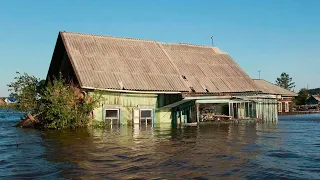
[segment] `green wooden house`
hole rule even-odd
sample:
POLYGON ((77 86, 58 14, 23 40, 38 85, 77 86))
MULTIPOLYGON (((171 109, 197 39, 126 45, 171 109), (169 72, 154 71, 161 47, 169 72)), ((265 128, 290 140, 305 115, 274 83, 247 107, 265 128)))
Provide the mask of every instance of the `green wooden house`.
POLYGON ((100 102, 100 106, 92 112, 96 121, 105 121, 115 125, 131 125, 136 124, 142 126, 148 125, 153 126, 169 123, 174 124, 192 123, 207 120, 214 120, 227 117, 231 119, 246 119, 251 118, 262 119, 266 121, 277 121, 276 95, 265 94, 228 54, 215 47, 185 44, 163 43, 150 40, 137 39, 64 32, 60 32, 58 36, 48 73, 47 78, 51 79, 60 73, 69 81, 79 85, 86 94, 90 95, 95 90, 102 90, 104 94, 104 100, 100 102))

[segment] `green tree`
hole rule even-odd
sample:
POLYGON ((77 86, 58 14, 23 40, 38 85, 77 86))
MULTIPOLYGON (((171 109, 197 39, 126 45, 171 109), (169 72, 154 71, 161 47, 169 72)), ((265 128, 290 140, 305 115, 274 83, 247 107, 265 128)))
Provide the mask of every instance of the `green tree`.
POLYGON ((277 85, 285 89, 289 90, 293 90, 293 89, 295 86, 295 82, 293 82, 292 78, 287 73, 283 72, 284 73, 281 73, 280 77, 278 77, 276 81, 276 85, 277 85))
POLYGON ((308 89, 304 88, 302 88, 299 92, 297 97, 296 97, 294 101, 296 103, 294 104, 301 105, 305 105, 307 100, 309 96, 308 91, 308 89))
POLYGON ((90 114, 98 104, 101 98, 101 93, 94 93, 90 96, 83 93, 80 88, 70 83, 65 83, 61 76, 59 79, 55 79, 47 85, 41 96, 40 100, 40 104, 39 111, 41 112, 40 117, 44 125, 48 128, 55 129, 72 128, 85 127, 89 124, 91 119, 90 114))
POLYGON ((73 128, 84 127, 89 125, 92 119, 91 114, 102 98, 101 92, 93 92, 88 95, 75 85, 71 83, 66 83, 60 74, 60 78, 49 81, 47 85, 45 80, 41 80, 33 76, 26 74, 28 73, 21 74, 17 71, 17 77, 13 78, 16 80, 8 85, 9 89, 11 92, 10 96, 13 97, 18 98, 18 102, 15 105, 17 109, 26 112, 33 113, 39 121, 43 128, 44 127, 54 129, 73 128))
POLYGON ((35 110, 37 107, 37 101, 39 98, 39 92, 43 90, 43 81, 42 81, 34 76, 24 73, 22 74, 18 72, 16 72, 17 76, 14 79, 14 81, 7 85, 9 89, 9 92, 11 92, 9 96, 18 99, 18 103, 15 104, 15 108, 21 111, 27 112, 31 112, 35 110))

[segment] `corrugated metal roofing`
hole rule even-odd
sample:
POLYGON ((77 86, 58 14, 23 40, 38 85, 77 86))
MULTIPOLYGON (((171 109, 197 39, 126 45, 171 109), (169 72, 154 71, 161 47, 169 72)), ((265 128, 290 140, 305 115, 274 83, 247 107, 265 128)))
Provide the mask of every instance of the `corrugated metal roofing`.
POLYGON ((61 32, 60 34, 62 38, 72 65, 76 73, 78 79, 82 87, 101 88, 137 90, 162 91, 176 91, 189 92, 191 87, 197 92, 254 92, 259 91, 258 87, 231 57, 225 53, 214 47, 183 44, 169 44, 152 41, 134 39, 82 34, 77 33, 61 32))
POLYGON ((264 93, 269 94, 273 94, 287 96, 297 96, 297 93, 290 91, 286 89, 280 87, 265 80, 261 79, 254 79, 254 81, 262 91, 264 93))

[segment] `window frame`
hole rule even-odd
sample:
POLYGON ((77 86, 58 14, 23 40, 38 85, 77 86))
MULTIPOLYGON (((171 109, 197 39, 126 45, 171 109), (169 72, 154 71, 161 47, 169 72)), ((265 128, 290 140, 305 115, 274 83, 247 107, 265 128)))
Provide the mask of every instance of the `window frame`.
POLYGON ((282 102, 278 102, 278 112, 282 112, 282 102))
POLYGON ((142 108, 144 109, 139 109, 139 123, 141 127, 142 125, 142 120, 146 121, 145 122, 145 126, 146 126, 150 125, 149 123, 148 125, 148 119, 149 119, 151 120, 151 126, 153 127, 154 121, 153 123, 154 119, 154 116, 153 109, 149 108, 142 108), (141 112, 143 111, 150 111, 151 113, 151 117, 142 117, 141 114, 142 114, 141 112))
POLYGON ((289 112, 290 110, 289 106, 289 102, 285 102, 285 112, 289 112))
POLYGON ((104 121, 107 122, 108 120, 112 122, 109 124, 114 125, 113 120, 116 120, 118 125, 120 124, 120 108, 104 108, 104 121), (106 115, 107 113, 105 112, 109 110, 116 110, 117 112, 117 117, 111 117, 107 118, 106 115))

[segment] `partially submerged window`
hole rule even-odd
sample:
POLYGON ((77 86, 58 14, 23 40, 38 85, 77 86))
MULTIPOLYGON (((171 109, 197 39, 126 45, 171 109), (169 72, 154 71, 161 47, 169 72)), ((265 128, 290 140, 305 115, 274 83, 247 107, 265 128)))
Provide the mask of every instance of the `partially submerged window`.
POLYGON ((282 102, 278 102, 278 112, 282 112, 282 102))
POLYGON ((153 114, 152 109, 141 109, 140 112, 140 124, 141 126, 145 125, 145 126, 149 125, 153 125, 153 114))
POLYGON ((108 124, 112 124, 113 125, 119 124, 120 117, 119 116, 119 109, 105 109, 105 120, 108 124))
POLYGON ((285 112, 289 112, 289 102, 285 102, 285 112))

